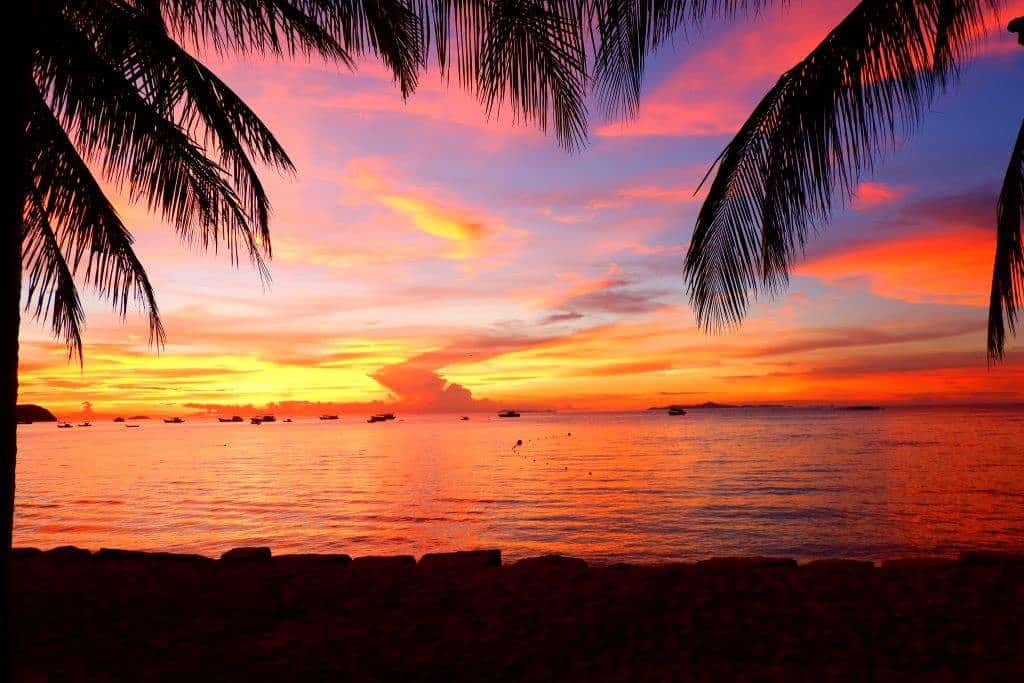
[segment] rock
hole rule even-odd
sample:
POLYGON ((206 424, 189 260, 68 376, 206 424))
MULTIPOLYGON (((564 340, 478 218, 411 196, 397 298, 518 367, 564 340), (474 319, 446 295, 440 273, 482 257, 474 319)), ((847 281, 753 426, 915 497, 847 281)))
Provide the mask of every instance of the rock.
POLYGON ((874 562, 863 560, 841 559, 818 559, 806 563, 801 566, 804 568, 814 569, 841 570, 860 570, 875 569, 874 562))
POLYGON ((756 556, 748 557, 718 557, 696 562, 697 567, 713 569, 753 569, 776 568, 797 568, 797 562, 791 558, 763 557, 756 556))
POLYGON ((143 551, 118 549, 112 548, 101 548, 95 553, 95 557, 102 559, 140 558, 145 558, 148 554, 143 551))
POLYGON ((1024 553, 997 551, 966 551, 960 554, 960 561, 967 564, 978 565, 1020 565, 1024 564, 1024 553))
POLYGON ((187 554, 164 552, 151 552, 132 550, 109 548, 102 548, 94 554, 97 559, 147 559, 167 561, 211 561, 210 558, 196 554, 187 554))
POLYGON ((415 557, 408 555, 399 555, 397 556, 367 556, 354 558, 351 563, 352 569, 380 571, 393 569, 414 567, 416 563, 415 557))
POLYGON ((589 566, 584 559, 568 557, 556 554, 551 554, 542 556, 522 559, 514 563, 513 568, 523 570, 564 574, 582 573, 589 571, 589 566))
POLYGON ((274 563, 290 567, 294 566, 311 565, 329 565, 331 564, 345 566, 351 564, 352 558, 346 554, 285 554, 273 556, 274 563))
POLYGON ((16 547, 11 549, 11 556, 17 558, 22 558, 33 557, 42 555, 42 551, 38 548, 32 547, 16 547))
POLYGON ((926 557, 908 557, 883 561, 882 568, 887 569, 926 569, 947 568, 955 565, 955 561, 948 558, 926 557))
POLYGON ((46 556, 64 559, 91 559, 92 553, 88 550, 69 545, 67 546, 60 546, 44 552, 46 556))
POLYGON ((443 553, 428 553, 421 557, 418 566, 424 569, 454 569, 458 570, 469 569, 478 569, 488 567, 501 567, 501 551, 496 549, 486 550, 462 551, 443 553))
POLYGON ((270 547, 241 547, 231 549, 222 554, 221 561, 263 561, 270 560, 272 556, 270 547))

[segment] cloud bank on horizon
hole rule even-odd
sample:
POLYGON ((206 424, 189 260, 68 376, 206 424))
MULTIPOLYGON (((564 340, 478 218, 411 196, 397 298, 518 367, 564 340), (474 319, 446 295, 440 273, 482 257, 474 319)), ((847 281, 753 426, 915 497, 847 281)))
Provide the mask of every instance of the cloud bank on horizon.
MULTIPOLYGON (((1024 342, 1012 341, 1005 366, 985 368, 984 333, 993 250, 995 197, 1024 104, 1008 85, 1024 79, 1024 63, 1010 36, 995 28, 982 53, 909 141, 901 145, 820 238, 811 244, 785 295, 756 304, 742 329, 714 337, 697 332, 683 289, 680 265, 702 197, 693 194, 709 164, 773 80, 806 53, 854 3, 811 0, 748 22, 710 27, 655 58, 636 120, 594 121, 589 149, 571 157, 558 150, 553 138, 500 119, 489 121, 472 97, 430 78, 404 103, 385 72, 367 63, 355 75, 318 64, 218 62, 217 70, 269 123, 299 167, 296 179, 264 174, 274 207, 273 283, 264 290, 254 272, 231 269, 225 257, 191 252, 143 208, 118 203, 154 281, 170 338, 160 354, 149 348, 142 319, 122 324, 99 302, 89 301, 84 368, 68 363, 65 350, 34 325, 23 334, 21 399, 72 414, 87 400, 97 413, 209 411, 274 404, 311 415, 325 407, 395 406, 406 410, 463 412, 508 406, 587 410, 633 409, 672 402, 1024 401, 1024 342)), ((1024 1, 1008 9, 1024 15, 1024 1)))

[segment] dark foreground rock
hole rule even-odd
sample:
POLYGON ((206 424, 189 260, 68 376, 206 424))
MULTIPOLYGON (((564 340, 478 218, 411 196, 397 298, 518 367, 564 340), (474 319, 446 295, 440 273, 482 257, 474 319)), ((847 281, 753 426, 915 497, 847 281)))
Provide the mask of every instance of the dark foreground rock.
POLYGON ((878 568, 862 563, 832 561, 800 566, 775 558, 722 559, 702 564, 589 566, 580 560, 553 556, 496 567, 493 554, 467 554, 416 562, 412 557, 370 558, 259 555, 260 561, 212 560, 114 550, 94 553, 65 549, 58 552, 19 552, 12 561, 15 666, 19 680, 375 680, 586 680, 1017 680, 1024 667, 1024 566, 1014 556, 968 555, 955 562, 902 561, 878 568))

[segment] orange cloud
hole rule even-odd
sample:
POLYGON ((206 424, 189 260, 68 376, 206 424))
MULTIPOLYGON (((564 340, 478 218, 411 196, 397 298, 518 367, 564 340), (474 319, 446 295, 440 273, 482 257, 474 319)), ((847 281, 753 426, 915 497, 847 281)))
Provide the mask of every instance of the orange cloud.
POLYGON ((873 182, 862 182, 859 186, 854 200, 852 204, 853 208, 858 209, 865 209, 874 207, 881 204, 895 201, 903 197, 905 193, 900 189, 881 183, 873 182))
POLYGON ((347 201, 357 203, 371 202, 387 208, 393 214, 406 220, 406 224, 426 235, 443 240, 448 245, 442 255, 446 258, 458 260, 473 259, 485 253, 505 259, 518 251, 518 244, 524 233, 504 225, 501 220, 465 206, 456 200, 449 198, 442 200, 438 198, 447 195, 444 191, 413 186, 396 175, 381 159, 355 159, 349 163, 344 178, 344 183, 348 191, 347 201))
POLYGON ((797 267, 795 273, 800 276, 813 277, 829 284, 861 287, 879 296, 917 303, 939 303, 955 305, 986 306, 988 296, 985 286, 991 275, 994 242, 991 234, 974 228, 920 236, 912 236, 858 246, 815 258, 797 267))

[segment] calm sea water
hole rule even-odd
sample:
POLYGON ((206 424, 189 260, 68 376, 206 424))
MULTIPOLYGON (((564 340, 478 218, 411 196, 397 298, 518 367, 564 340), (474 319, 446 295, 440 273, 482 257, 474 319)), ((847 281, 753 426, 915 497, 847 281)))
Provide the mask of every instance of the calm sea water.
POLYGON ((476 415, 467 423, 452 416, 409 416, 394 422, 370 424, 355 416, 332 422, 309 420, 258 426, 191 420, 182 426, 143 421, 140 430, 110 423, 65 430, 42 424, 21 427, 14 544, 43 547, 69 544, 218 554, 234 545, 269 545, 277 552, 346 552, 353 555, 409 553, 498 546, 509 559, 557 551, 598 561, 692 559, 725 554, 777 554, 805 558, 836 556, 876 559, 911 554, 953 554, 964 548, 1024 549, 1024 410, 947 408, 858 412, 823 410, 696 410, 675 419, 662 413, 607 415, 525 415, 518 420, 476 415))

